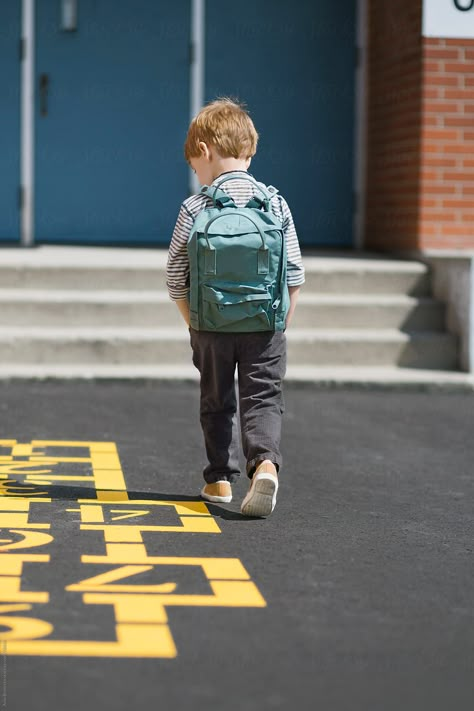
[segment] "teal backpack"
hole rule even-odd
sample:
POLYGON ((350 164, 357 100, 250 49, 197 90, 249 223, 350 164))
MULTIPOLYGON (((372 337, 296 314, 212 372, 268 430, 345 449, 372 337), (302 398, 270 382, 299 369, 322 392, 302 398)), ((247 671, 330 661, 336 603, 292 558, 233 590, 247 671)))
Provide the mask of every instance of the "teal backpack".
POLYGON ((241 175, 256 186, 263 197, 255 196, 242 208, 237 208, 230 196, 220 189, 220 185, 236 176, 225 177, 216 186, 203 186, 200 192, 212 198, 213 206, 202 210, 195 219, 187 244, 190 269, 190 326, 196 330, 227 332, 284 331, 289 304, 289 293, 287 283, 287 261, 286 242, 280 220, 271 212, 270 198, 278 192, 275 188, 263 189, 250 175, 241 175))

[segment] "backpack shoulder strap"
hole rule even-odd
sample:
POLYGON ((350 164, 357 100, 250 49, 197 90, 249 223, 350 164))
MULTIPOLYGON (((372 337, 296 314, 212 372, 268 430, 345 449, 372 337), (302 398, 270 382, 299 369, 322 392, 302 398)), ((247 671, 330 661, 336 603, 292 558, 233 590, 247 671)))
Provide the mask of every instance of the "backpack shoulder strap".
POLYGON ((258 195, 254 195, 244 207, 261 209, 263 207, 265 211, 270 211, 270 201, 274 195, 278 194, 278 190, 272 186, 268 186, 266 191, 270 194, 268 198, 263 198, 258 195))
POLYGON ((214 206, 219 208, 232 207, 236 208, 237 206, 229 195, 219 188, 215 186, 210 186, 204 185, 200 192, 208 197, 212 199, 214 206))

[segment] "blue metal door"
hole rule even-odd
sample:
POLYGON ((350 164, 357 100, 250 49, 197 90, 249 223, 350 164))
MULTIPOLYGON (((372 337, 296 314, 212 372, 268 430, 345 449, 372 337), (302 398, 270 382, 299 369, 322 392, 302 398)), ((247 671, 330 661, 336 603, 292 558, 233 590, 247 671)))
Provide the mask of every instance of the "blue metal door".
POLYGON ((353 246, 353 196, 356 15, 356 0, 297 0, 240 0, 234 11, 228 8, 223 12, 220 0, 206 0, 206 101, 221 95, 233 95, 246 102, 260 136, 258 150, 249 170, 258 179, 276 186, 290 203, 301 244, 340 246, 353 246))
POLYGON ((0 242, 18 243, 20 238, 19 189, 20 183, 20 79, 21 67, 19 53, 19 43, 21 35, 21 0, 11 0, 7 2, 0 2, 0 73, 1 85, 0 108, 1 121, 0 146, 0 242))
POLYGON ((42 0, 36 3, 36 103, 35 226, 36 242, 50 243, 155 244, 169 242, 180 201, 187 194, 188 170, 182 155, 189 114, 189 58, 190 0, 161 1, 135 0, 78 0, 77 31, 61 31, 61 0, 42 0))

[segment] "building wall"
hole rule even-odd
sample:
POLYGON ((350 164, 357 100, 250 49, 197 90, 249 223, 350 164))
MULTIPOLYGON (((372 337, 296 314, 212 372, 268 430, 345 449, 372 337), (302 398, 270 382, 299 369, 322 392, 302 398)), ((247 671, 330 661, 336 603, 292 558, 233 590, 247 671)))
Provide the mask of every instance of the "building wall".
POLYGON ((368 137, 365 247, 385 251, 440 249, 474 249, 474 40, 422 38, 422 0, 400 0, 396 3, 386 0, 369 0, 368 93, 368 137))
POLYGON ((420 193, 423 201, 420 217, 419 249, 474 249, 474 39, 451 39, 425 38, 423 42, 423 73, 422 156, 420 193))

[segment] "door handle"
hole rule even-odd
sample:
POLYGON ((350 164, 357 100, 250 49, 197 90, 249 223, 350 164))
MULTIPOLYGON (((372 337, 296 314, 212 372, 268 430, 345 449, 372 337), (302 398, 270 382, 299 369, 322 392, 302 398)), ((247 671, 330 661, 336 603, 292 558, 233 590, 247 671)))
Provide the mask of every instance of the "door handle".
POLYGON ((49 81, 49 75, 44 73, 40 75, 39 85, 40 93, 40 116, 47 116, 48 112, 48 103, 49 81))

